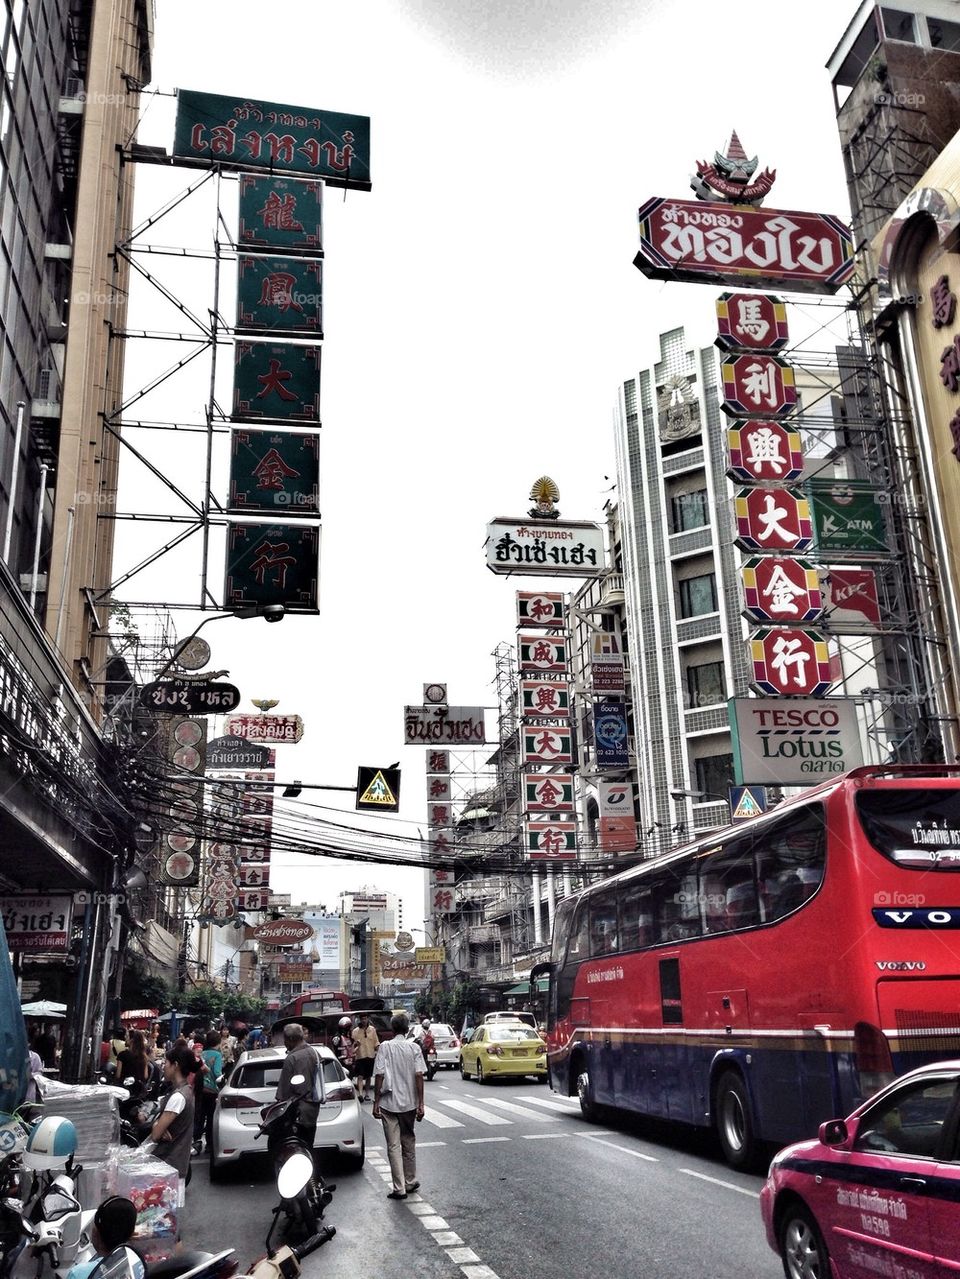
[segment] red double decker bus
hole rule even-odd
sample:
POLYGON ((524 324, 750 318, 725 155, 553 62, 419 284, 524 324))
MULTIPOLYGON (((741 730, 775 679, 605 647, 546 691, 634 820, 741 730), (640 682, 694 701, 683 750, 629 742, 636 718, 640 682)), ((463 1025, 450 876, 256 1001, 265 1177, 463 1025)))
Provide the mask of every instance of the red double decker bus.
POLYGON ((530 976, 549 974, 547 1020, 551 1087, 567 1095, 577 1095, 587 1118, 614 1108, 716 1129, 728 1162, 740 1168, 754 1163, 766 1142, 783 1143, 813 1134, 821 1120, 846 1114, 888 1078, 927 1061, 960 1055, 960 766, 863 767, 794 798, 755 820, 725 829, 586 888, 560 904, 555 918, 551 959, 530 976))
POLYGON ((328 989, 312 989, 302 993, 280 1008, 275 1015, 275 1021, 295 1019, 305 1015, 318 1015, 336 1012, 348 1012, 350 1008, 350 1000, 345 992, 328 989))

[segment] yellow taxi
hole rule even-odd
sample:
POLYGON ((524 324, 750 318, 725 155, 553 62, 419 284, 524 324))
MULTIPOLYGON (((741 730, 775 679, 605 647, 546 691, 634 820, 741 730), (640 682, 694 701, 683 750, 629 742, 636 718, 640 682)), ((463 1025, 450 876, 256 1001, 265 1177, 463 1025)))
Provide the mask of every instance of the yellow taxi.
POLYGON ((460 1072, 463 1079, 475 1078, 478 1083, 482 1084, 495 1077, 532 1075, 545 1083, 547 1078, 546 1043, 536 1031, 522 1022, 501 1022, 480 1025, 471 1036, 469 1042, 462 1045, 460 1056, 460 1072))

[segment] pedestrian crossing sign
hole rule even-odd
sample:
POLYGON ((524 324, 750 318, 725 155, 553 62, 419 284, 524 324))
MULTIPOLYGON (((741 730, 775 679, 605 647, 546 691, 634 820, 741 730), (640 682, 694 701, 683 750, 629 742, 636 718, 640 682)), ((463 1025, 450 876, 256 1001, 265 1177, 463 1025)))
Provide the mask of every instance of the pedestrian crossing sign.
POLYGON ((363 811, 395 812, 399 810, 400 768, 379 768, 359 766, 356 793, 356 810, 363 811))
POLYGON ((731 786, 729 792, 729 799, 732 821, 744 821, 759 815, 767 810, 766 794, 764 786, 731 786))

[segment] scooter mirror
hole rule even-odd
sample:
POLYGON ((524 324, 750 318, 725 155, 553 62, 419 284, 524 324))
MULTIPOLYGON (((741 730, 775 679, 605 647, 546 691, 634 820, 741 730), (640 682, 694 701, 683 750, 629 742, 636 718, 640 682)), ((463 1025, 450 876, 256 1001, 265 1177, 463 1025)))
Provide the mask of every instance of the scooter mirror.
POLYGON ((281 1199, 291 1199, 296 1197, 307 1185, 314 1172, 313 1162, 310 1156, 302 1152, 296 1152, 289 1157, 280 1168, 277 1178, 277 1188, 281 1199))

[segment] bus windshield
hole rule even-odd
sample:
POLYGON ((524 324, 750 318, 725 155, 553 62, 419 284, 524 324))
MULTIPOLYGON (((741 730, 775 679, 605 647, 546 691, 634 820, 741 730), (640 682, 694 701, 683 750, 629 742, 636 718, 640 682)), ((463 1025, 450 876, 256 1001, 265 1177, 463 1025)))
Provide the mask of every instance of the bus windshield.
POLYGON ((896 787, 861 791, 856 798, 857 814, 868 840, 876 851, 900 866, 936 870, 954 870, 960 868, 960 789, 950 788, 925 789, 896 787))

